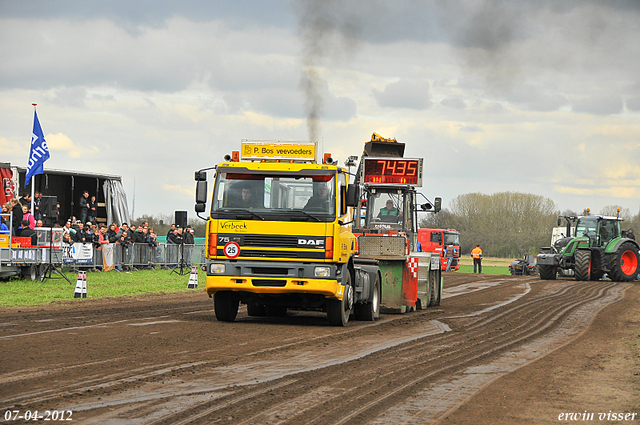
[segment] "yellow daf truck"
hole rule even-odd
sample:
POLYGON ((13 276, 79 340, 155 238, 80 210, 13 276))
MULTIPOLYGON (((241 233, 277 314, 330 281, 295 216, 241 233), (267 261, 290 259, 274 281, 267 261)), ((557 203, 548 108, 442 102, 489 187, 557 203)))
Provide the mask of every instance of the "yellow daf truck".
POLYGON ((225 161, 212 168, 196 171, 196 213, 205 213, 208 195, 207 171, 215 169, 215 176, 206 229, 206 292, 213 298, 216 318, 221 321, 235 321, 240 303, 246 304, 249 316, 285 316, 288 308, 325 311, 331 325, 345 326, 352 312, 358 320, 374 320, 379 314, 381 291, 381 276, 375 261, 356 259, 356 238, 351 230, 353 207, 360 204, 357 187, 349 182, 348 169, 335 164, 327 153, 321 162, 317 160, 318 148, 315 142, 282 142, 242 140, 241 150, 225 157, 225 161))

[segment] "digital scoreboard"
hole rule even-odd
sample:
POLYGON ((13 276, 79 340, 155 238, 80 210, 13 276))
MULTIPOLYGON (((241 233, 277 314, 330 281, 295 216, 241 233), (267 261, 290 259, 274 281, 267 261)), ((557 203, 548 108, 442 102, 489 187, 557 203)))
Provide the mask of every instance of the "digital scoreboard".
POLYGON ((388 185, 401 185, 422 186, 422 176, 423 158, 416 159, 398 158, 372 158, 364 157, 363 182, 368 183, 388 185))

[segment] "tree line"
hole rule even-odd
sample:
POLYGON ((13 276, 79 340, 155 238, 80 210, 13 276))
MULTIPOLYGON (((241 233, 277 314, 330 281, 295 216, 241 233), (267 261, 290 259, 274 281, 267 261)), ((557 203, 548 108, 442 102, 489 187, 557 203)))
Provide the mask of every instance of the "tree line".
MULTIPOLYGON (((527 254, 538 254, 541 247, 550 245, 552 228, 557 226, 558 216, 581 216, 587 214, 587 210, 573 211, 569 210, 559 211, 553 200, 537 195, 515 192, 502 192, 489 195, 474 193, 460 195, 451 202, 450 206, 435 214, 429 214, 420 220, 419 226, 425 228, 446 228, 460 231, 461 254, 468 254, 478 243, 486 256, 506 258, 517 258, 527 254)), ((622 226, 624 230, 636 228, 640 229, 640 214, 632 216, 628 208, 621 208, 619 215, 625 219, 622 226)), ((591 215, 599 214, 601 215, 616 216, 618 206, 607 206, 598 212, 590 211, 591 215)))
MULTIPOLYGON (((506 258, 518 258, 526 254, 538 254, 541 247, 550 245, 552 228, 557 226, 558 216, 581 216, 589 213, 610 216, 616 216, 620 207, 620 216, 625 220, 622 224, 623 230, 636 229, 640 230, 640 214, 633 216, 629 209, 614 205, 605 207, 597 212, 584 210, 576 211, 568 210, 558 211, 553 200, 537 195, 515 192, 503 192, 490 195, 475 193, 460 195, 451 202, 450 206, 435 214, 429 213, 419 221, 419 226, 425 228, 457 229, 460 233, 461 253, 468 255, 473 247, 480 244, 486 256, 506 258)), ((174 220, 172 215, 143 215, 134 220, 135 225, 147 220, 159 236, 165 236, 174 220)), ((194 228, 196 237, 204 237, 206 222, 193 216, 187 222, 194 228)))

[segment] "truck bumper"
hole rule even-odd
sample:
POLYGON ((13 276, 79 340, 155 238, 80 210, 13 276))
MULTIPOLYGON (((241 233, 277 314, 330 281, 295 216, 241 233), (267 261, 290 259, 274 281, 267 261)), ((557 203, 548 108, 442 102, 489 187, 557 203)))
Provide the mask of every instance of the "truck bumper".
POLYGON ((218 276, 207 276, 206 281, 206 290, 209 296, 220 291, 226 291, 245 292, 257 294, 314 294, 336 299, 342 300, 344 293, 344 286, 339 284, 337 280, 323 279, 313 279, 299 278, 295 279, 287 278, 266 278, 239 276, 218 276))

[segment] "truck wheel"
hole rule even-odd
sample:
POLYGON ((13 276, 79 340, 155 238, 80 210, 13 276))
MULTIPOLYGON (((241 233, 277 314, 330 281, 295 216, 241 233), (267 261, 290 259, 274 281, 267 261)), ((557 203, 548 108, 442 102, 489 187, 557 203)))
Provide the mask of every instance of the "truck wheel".
POLYGON ((379 318, 380 311, 380 287, 379 278, 377 274, 374 282, 372 298, 371 302, 361 303, 354 305, 354 311, 356 320, 367 321, 373 321, 377 318, 379 318))
POLYGON ((441 270, 439 274, 438 271, 429 277, 430 281, 429 283, 430 287, 430 297, 429 306, 439 306, 441 299, 441 270))
POLYGON ((353 290, 351 284, 351 276, 349 272, 346 273, 346 278, 344 294, 342 300, 330 299, 326 301, 326 307, 327 315, 330 325, 335 326, 346 326, 353 306, 353 290))
POLYGON ((21 270, 22 278, 25 279, 29 280, 34 281, 39 277, 38 274, 38 269, 37 265, 33 264, 29 266, 23 266, 21 270))
POLYGON ((555 266, 545 265, 538 265, 539 272, 541 280, 555 280, 557 271, 555 266))
POLYGON ((578 281, 586 281, 590 280, 591 260, 591 252, 587 250, 577 250, 575 256, 575 279, 578 281))
POLYGON ((614 281, 631 281, 635 280, 638 274, 638 267, 639 263, 638 254, 638 250, 635 245, 629 242, 624 242, 613 256, 610 263, 610 278, 614 281))
POLYGON ((257 317, 261 317, 266 316, 266 310, 264 305, 258 304, 253 302, 249 302, 247 305, 247 312, 248 316, 257 317))
POLYGON ((423 307, 421 304, 421 309, 425 309, 430 305, 433 289, 433 285, 431 284, 432 278, 433 280, 432 275, 436 275, 438 273, 434 270, 430 270, 429 272, 428 279, 426 286, 425 303, 423 307))
POLYGON ((239 298, 235 296, 232 292, 216 292, 214 295, 214 308, 216 317, 218 321, 229 322, 233 322, 237 315, 239 304, 239 298))

